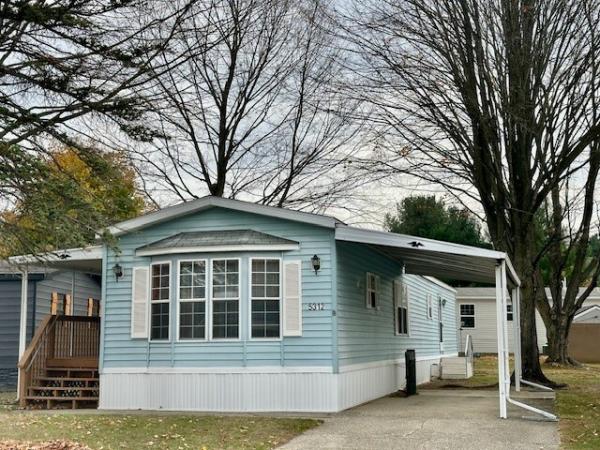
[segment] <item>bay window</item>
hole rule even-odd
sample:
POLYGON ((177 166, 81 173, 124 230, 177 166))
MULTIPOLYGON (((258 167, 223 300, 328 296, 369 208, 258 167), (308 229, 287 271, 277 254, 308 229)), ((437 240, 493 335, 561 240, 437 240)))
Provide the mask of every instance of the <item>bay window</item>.
POLYGON ((212 337, 215 339, 239 339, 239 311, 240 287, 239 283, 240 269, 240 264, 238 259, 216 259, 212 261, 212 293, 211 297, 212 305, 212 337))
POLYGON ((153 340, 169 340, 170 300, 170 263, 157 263, 151 265, 151 331, 150 338, 153 340))
POLYGON ((206 339, 206 260, 196 260, 194 261, 179 261, 179 337, 181 340, 190 339, 206 339))

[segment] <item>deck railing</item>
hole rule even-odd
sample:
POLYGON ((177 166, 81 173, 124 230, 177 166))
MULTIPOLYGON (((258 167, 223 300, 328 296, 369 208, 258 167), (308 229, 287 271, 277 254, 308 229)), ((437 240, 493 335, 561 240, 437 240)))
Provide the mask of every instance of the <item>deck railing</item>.
POLYGON ((86 367, 97 366, 99 353, 100 331, 100 317, 55 315, 48 315, 37 329, 33 338, 18 364, 20 377, 19 394, 21 405, 25 406, 28 389, 36 378, 43 376, 48 366, 66 366, 70 367, 82 365, 86 367))

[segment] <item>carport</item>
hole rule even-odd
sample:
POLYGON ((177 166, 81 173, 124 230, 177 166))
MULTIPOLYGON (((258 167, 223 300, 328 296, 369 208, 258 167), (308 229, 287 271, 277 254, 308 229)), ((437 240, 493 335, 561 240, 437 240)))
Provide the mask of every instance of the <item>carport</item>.
POLYGON ((363 229, 338 224, 335 234, 336 240, 367 244, 392 259, 398 260, 404 265, 406 273, 418 275, 422 275, 493 284, 496 288, 496 299, 499 399, 499 416, 507 419, 509 403, 553 420, 557 419, 555 415, 513 399, 510 395, 511 376, 509 364, 508 323, 506 313, 508 301, 512 300, 514 320, 514 353, 515 387, 516 391, 521 391, 521 384, 526 384, 545 390, 550 389, 522 379, 521 360, 520 291, 520 281, 507 254, 503 252, 478 248, 417 237, 363 229))

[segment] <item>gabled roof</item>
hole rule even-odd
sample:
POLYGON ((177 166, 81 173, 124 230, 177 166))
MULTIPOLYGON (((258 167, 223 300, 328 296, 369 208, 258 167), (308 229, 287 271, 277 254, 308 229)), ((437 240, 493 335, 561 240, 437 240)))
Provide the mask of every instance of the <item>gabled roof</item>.
POLYGON ((600 305, 588 305, 578 310, 574 317, 574 319, 580 319, 589 314, 595 312, 600 313, 600 305))
POLYGON ((150 256, 162 254, 214 252, 225 251, 273 251, 296 250, 300 247, 298 242, 272 235, 252 230, 223 230, 217 231, 183 232, 136 249, 136 256, 150 256))
POLYGON ((207 196, 198 199, 168 207, 119 223, 108 228, 108 232, 115 236, 118 236, 153 225, 207 209, 217 207, 273 217, 330 228, 335 228, 336 224, 343 222, 333 217, 292 210, 242 201, 211 196, 207 196))

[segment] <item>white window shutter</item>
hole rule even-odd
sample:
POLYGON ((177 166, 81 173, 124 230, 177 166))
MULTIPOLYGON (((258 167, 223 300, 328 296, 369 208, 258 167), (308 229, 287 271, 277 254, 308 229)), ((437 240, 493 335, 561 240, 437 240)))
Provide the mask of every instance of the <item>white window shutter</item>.
POLYGON ((132 273, 132 293, 131 324, 131 338, 148 338, 148 313, 149 291, 149 267, 134 267, 132 273))
POLYGON ((283 298, 283 336, 302 336, 302 306, 301 283, 301 261, 285 261, 283 264, 284 269, 283 298))

